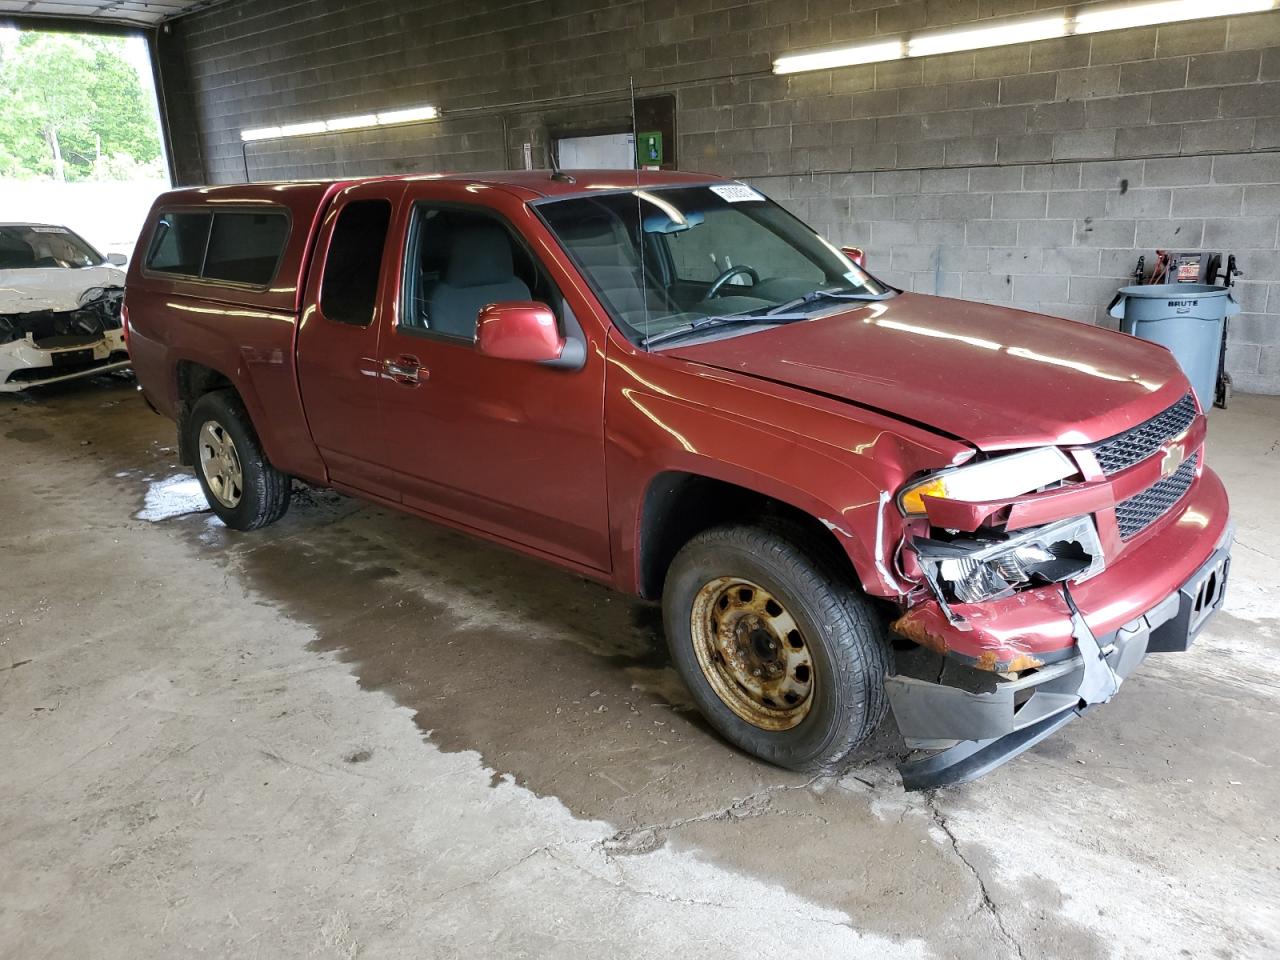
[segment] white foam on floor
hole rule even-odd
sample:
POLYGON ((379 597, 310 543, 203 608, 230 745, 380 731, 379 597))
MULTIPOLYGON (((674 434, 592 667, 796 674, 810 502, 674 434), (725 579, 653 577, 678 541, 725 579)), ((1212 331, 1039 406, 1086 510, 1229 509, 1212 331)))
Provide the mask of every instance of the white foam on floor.
POLYGON ((146 492, 144 508, 135 514, 135 518, 155 522, 189 514, 205 512, 210 509, 198 480, 189 474, 184 473, 170 476, 150 483, 146 492))

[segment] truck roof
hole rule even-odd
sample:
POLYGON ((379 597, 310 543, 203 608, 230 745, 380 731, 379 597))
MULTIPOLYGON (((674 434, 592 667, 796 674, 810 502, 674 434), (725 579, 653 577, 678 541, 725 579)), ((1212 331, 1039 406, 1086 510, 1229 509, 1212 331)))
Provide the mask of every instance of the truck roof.
POLYGON ((282 194, 322 195, 359 183, 379 181, 425 181, 438 180, 512 188, 526 193, 529 199, 625 189, 719 182, 726 178, 691 172, 590 169, 563 171, 562 177, 553 179, 551 170, 531 170, 391 175, 353 178, 265 182, 182 188, 163 194, 167 204, 252 203, 267 200, 283 202, 282 194))
POLYGON ((467 186, 480 185, 503 190, 522 203, 553 197, 582 196, 600 192, 723 182, 724 178, 697 173, 620 170, 575 170, 554 178, 549 170, 392 175, 360 178, 323 179, 191 187, 167 191, 156 198, 135 250, 128 281, 131 285, 151 285, 173 292, 190 292, 201 297, 295 312, 300 306, 310 250, 309 239, 313 237, 331 197, 351 186, 372 182, 444 181, 467 186), (261 288, 210 284, 183 276, 148 273, 145 264, 148 246, 160 213, 174 209, 229 210, 269 206, 285 208, 293 222, 271 285, 261 288))

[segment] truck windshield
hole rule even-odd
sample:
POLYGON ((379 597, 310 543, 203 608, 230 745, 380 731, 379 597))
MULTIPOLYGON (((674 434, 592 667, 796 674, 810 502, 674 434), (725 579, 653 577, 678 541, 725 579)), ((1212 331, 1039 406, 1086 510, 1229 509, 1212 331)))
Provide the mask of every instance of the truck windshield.
POLYGON ((64 227, 22 224, 0 225, 0 269, 63 268, 79 268, 102 265, 106 259, 77 235, 64 227))
POLYGON ((845 300, 891 296, 893 289, 873 278, 832 245, 778 205, 743 183, 724 183, 688 187, 652 188, 597 194, 540 202, 538 212, 596 291, 620 329, 635 343, 652 346, 724 329, 737 333, 751 332, 845 300), (810 296, 816 291, 839 293, 842 297, 810 296))

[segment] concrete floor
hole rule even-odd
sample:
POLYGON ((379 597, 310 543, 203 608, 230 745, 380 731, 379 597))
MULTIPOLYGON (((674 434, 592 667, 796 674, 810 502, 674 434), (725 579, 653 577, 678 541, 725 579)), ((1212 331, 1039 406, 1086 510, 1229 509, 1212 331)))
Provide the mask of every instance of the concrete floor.
POLYGON ((656 610, 517 556, 333 494, 304 492, 283 522, 257 534, 232 534, 213 521, 175 461, 171 425, 146 411, 128 383, 110 380, 0 398, 0 729, 0 958, 344 957, 647 957, 677 953, 731 957, 1274 957, 1280 954, 1280 841, 1273 800, 1280 789, 1280 522, 1273 498, 1280 475, 1280 398, 1242 397, 1212 417, 1211 461, 1231 488, 1239 527, 1229 606, 1188 655, 1151 658, 1116 701, 980 782, 927 796, 903 794, 889 762, 871 752, 844 778, 810 781, 738 756, 699 723, 665 661, 656 610))

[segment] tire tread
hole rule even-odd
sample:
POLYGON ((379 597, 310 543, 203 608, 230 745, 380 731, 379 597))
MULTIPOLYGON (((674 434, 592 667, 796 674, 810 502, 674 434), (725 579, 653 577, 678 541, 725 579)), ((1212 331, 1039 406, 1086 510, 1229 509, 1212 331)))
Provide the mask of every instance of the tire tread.
POLYGON ((891 649, 880 617, 870 603, 837 566, 831 550, 811 537, 801 527, 783 520, 771 520, 758 525, 733 524, 711 528, 690 539, 671 566, 675 569, 686 549, 745 550, 758 557, 767 557, 818 608, 827 627, 825 641, 834 648, 830 656, 840 674, 836 684, 862 709, 849 722, 836 728, 823 748, 802 764, 789 763, 777 756, 765 757, 773 762, 814 774, 833 771, 877 728, 889 709, 884 679, 891 669, 891 649))
MULTIPOLYGON (((208 407, 208 414, 232 420, 241 428, 244 450, 238 450, 248 489, 234 513, 223 508, 205 490, 211 506, 228 525, 243 531, 255 530, 275 522, 286 514, 291 499, 292 478, 272 465, 266 456, 245 406, 234 390, 224 389, 204 394, 195 402, 188 417, 189 429, 193 432, 191 449, 198 449, 194 433, 203 418, 202 409, 208 407), (246 514, 241 508, 247 505, 253 508, 246 514)), ((198 461, 194 466, 203 488, 204 481, 198 461)))

